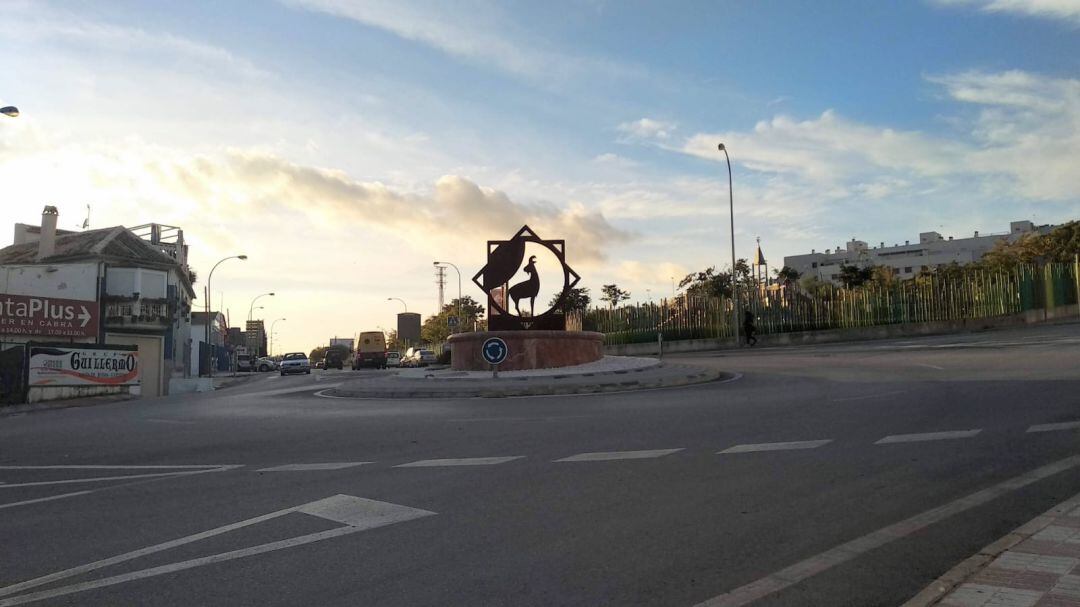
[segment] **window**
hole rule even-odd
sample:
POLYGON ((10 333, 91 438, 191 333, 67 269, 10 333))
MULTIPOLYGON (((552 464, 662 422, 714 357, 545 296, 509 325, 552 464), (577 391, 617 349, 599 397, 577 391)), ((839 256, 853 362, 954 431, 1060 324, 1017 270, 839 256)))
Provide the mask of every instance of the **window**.
POLYGON ((160 299, 166 297, 166 272, 141 269, 139 269, 139 275, 140 281, 139 291, 142 298, 151 298, 160 299))
POLYGON ((818 263, 816 262, 812 262, 812 268, 816 268, 818 267, 818 263))
POLYGON ((137 268, 109 268, 107 274, 106 291, 107 295, 130 296, 136 291, 135 286, 137 268))
POLYGON ((913 268, 911 267, 905 267, 904 269, 904 273, 911 273, 913 268))

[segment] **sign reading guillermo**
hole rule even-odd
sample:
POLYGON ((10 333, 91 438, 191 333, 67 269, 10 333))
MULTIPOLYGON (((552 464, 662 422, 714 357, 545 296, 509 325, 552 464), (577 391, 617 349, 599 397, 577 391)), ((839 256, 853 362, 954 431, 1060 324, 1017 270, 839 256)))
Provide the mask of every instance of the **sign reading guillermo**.
POLYGON ((565 240, 544 240, 525 225, 508 241, 488 241, 487 263, 472 280, 488 295, 489 327, 490 331, 535 329, 540 330, 566 330, 566 320, 562 309, 567 294, 580 280, 580 276, 565 263, 565 240), (541 288, 539 267, 544 264, 559 266, 562 280, 555 305, 543 310, 545 303, 541 301, 541 314, 536 314, 536 300, 541 288), (539 261, 536 255, 530 255, 526 263, 525 254, 529 242, 543 247, 535 250, 542 255, 539 261), (527 279, 512 285, 508 282, 520 271, 528 275, 527 279))
POLYGON ((0 334, 41 336, 59 338, 85 338, 97 336, 99 323, 99 302, 6 294, 0 294, 0 334))
POLYGON ((140 384, 138 351, 134 347, 100 346, 81 347, 41 346, 31 346, 28 385, 33 386, 115 386, 136 385, 140 384))

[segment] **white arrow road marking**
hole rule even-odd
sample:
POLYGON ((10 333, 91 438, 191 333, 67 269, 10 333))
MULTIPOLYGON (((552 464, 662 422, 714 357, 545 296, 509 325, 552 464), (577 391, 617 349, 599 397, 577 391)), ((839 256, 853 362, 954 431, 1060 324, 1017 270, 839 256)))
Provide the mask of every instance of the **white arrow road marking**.
POLYGON ((325 540, 379 527, 433 515, 435 512, 395 504, 339 494, 317 501, 285 509, 83 565, 30 580, 0 589, 0 596, 9 596, 21 591, 204 539, 296 512, 307 514, 346 525, 339 528, 318 532, 241 549, 169 564, 110 577, 37 592, 0 600, 0 607, 6 607, 147 578, 216 563, 247 557, 325 540))
POLYGON ((77 317, 82 321, 81 326, 85 328, 91 318, 91 316, 86 306, 81 306, 81 312, 77 317))

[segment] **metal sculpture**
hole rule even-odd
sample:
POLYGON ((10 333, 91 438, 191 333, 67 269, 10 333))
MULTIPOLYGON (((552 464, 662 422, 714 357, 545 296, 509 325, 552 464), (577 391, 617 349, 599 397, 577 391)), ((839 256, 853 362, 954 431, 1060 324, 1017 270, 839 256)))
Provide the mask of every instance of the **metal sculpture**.
POLYGON ((566 330, 566 321, 563 306, 568 293, 580 280, 580 276, 565 263, 565 240, 543 240, 526 224, 511 239, 504 241, 488 241, 488 262, 472 279, 488 296, 488 316, 489 330, 566 330), (527 265, 522 269, 526 246, 530 242, 544 247, 552 252, 561 265, 563 284, 554 306, 538 315, 535 314, 535 300, 540 290, 540 281, 536 256, 530 256, 527 265), (528 279, 509 287, 508 282, 520 269, 529 275, 528 279), (528 315, 523 315, 519 305, 524 300, 529 300, 528 315), (514 314, 509 311, 509 301, 513 304, 514 314))

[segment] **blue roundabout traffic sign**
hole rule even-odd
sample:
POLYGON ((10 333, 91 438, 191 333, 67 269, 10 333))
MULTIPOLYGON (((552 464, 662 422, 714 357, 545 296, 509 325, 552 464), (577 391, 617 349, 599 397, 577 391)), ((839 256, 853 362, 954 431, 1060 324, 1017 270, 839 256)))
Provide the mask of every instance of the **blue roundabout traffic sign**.
POLYGON ((503 339, 496 337, 491 337, 484 341, 482 348, 482 355, 485 361, 492 365, 498 365, 506 360, 509 352, 508 347, 503 339))

